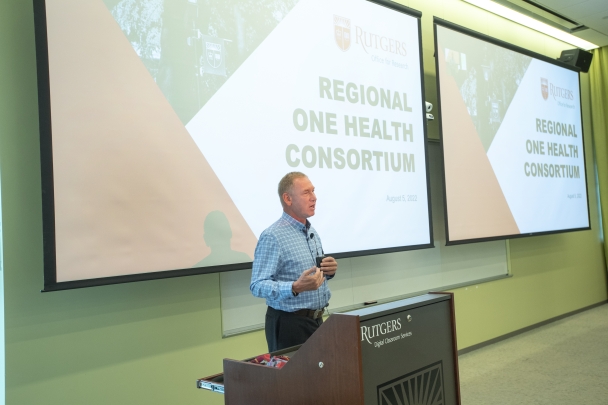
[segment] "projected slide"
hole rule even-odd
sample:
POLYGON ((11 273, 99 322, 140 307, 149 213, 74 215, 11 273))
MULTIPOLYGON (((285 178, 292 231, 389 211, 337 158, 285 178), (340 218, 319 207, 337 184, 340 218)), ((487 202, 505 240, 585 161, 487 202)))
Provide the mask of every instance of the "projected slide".
POLYGON ((282 215, 276 184, 287 171, 303 171, 315 185, 318 199, 316 214, 311 220, 321 236, 325 252, 348 256, 431 245, 418 17, 404 8, 397 10, 363 0, 264 0, 255 2, 214 0, 45 0, 51 128, 41 128, 42 136, 52 137, 52 178, 43 174, 43 183, 51 192, 55 225, 44 229, 54 237, 55 283, 171 270, 214 271, 249 267, 259 234, 282 215))
POLYGON ((499 45, 490 39, 463 32, 456 27, 436 21, 436 58, 441 108, 441 120, 446 190, 448 242, 453 242, 589 228, 589 222, 581 117, 579 79, 577 72, 549 62, 542 56, 499 45))

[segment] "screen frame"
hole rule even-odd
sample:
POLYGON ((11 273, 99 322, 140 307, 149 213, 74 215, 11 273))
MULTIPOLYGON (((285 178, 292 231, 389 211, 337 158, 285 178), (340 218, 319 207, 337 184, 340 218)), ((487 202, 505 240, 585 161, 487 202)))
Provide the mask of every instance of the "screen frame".
MULTIPOLYGON (((52 122, 46 8, 45 0, 33 0, 37 75, 40 142, 41 184, 42 198, 42 220, 44 287, 40 292, 47 292, 151 280, 250 269, 253 262, 248 262, 193 268, 168 270, 129 274, 117 276, 57 282, 55 225, 55 213, 52 122)), ((417 18, 418 30, 418 44, 420 76, 423 134, 427 191, 429 242, 425 244, 346 252, 339 252, 331 255, 337 259, 381 254, 434 247, 431 211, 430 184, 427 139, 427 125, 424 106, 425 96, 421 17, 421 12, 388 0, 365 0, 371 3, 417 18)))
POLYGON ((522 47, 501 40, 467 28, 443 19, 434 16, 433 21, 436 79, 438 103, 439 131, 442 157, 443 161, 444 169, 442 173, 443 177, 444 197, 444 214, 446 241, 446 246, 501 240, 514 239, 526 237, 548 235, 562 233, 591 230, 591 222, 589 204, 589 199, 587 162, 585 150, 584 133, 585 133, 583 118, 582 97, 580 97, 581 86, 580 73, 580 68, 565 63, 522 47), (585 174, 585 187, 586 195, 588 227, 574 228, 546 231, 494 236, 488 237, 453 240, 450 240, 448 211, 447 206, 447 188, 445 174, 445 153, 443 139, 443 133, 441 109, 442 109, 439 70, 437 32, 437 26, 441 26, 452 30, 512 51, 570 70, 578 74, 579 96, 579 100, 581 115, 581 136, 585 174))

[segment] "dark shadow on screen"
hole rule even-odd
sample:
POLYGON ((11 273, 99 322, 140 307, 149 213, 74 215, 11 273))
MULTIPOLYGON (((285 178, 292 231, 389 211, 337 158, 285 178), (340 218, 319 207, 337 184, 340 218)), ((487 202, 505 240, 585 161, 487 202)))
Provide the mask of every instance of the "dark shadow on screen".
POLYGON ((231 245, 232 231, 228 220, 224 213, 220 211, 212 211, 207 216, 204 223, 204 236, 205 244, 211 249, 211 253, 192 267, 205 267, 226 264, 250 262, 251 258, 245 253, 232 250, 231 245))

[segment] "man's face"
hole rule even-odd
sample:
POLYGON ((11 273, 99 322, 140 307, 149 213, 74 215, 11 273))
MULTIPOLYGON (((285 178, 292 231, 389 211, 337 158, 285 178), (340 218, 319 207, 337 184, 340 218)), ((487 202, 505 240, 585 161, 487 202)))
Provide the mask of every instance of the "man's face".
POLYGON ((306 177, 295 178, 292 188, 288 194, 288 197, 286 203, 290 208, 295 217, 304 220, 309 217, 314 216, 317 197, 314 192, 314 187, 310 180, 306 177))

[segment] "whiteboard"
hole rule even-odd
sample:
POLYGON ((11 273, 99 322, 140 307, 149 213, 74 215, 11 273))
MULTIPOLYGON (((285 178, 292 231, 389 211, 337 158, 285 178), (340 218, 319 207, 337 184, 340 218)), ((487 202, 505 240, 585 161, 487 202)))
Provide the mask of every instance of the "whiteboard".
MULTIPOLYGON (((435 248, 343 259, 338 260, 339 267, 335 278, 329 282, 332 295, 329 307, 329 312, 338 312, 363 307, 363 302, 372 301, 384 302, 422 293, 504 277, 508 275, 507 250, 506 241, 496 241, 450 246, 445 246, 443 183, 441 149, 440 144, 435 141, 428 141, 429 169, 431 185, 432 219, 435 248)), ((249 289, 251 269, 238 271, 220 273, 220 287, 223 335, 227 336, 263 328, 266 309, 265 300, 251 296, 249 289)), ((277 211, 277 218, 282 214, 277 211)))

